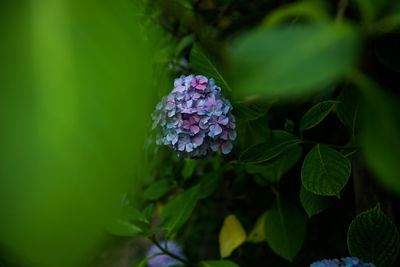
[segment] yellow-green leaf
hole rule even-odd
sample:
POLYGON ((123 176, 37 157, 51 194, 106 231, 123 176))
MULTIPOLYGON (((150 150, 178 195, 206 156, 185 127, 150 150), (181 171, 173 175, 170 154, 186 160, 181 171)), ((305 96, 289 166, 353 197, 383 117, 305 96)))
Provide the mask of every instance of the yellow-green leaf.
POLYGON ((226 217, 219 236, 220 252, 221 258, 225 258, 231 255, 232 252, 243 243, 246 239, 246 233, 241 224, 235 215, 231 214, 226 217))
POLYGON ((258 243, 265 241, 264 226, 265 219, 266 215, 266 212, 265 212, 258 218, 255 225, 252 230, 248 236, 247 242, 258 243))

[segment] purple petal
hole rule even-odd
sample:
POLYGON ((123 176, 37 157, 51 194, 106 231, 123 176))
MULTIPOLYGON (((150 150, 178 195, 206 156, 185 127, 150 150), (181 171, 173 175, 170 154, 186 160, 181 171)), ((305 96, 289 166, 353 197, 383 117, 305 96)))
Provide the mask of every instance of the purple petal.
MULTIPOLYGON (((213 128, 213 131, 214 135, 220 135, 218 134, 222 133, 222 128, 217 124, 215 124, 213 128)), ((211 132, 211 128, 210 126, 210 130, 211 132)))
POLYGON ((227 154, 231 152, 232 148, 232 143, 230 142, 224 142, 221 146, 221 150, 223 154, 227 154))
POLYGON ((200 130, 200 129, 197 125, 193 125, 190 127, 190 131, 195 134, 197 134, 200 130))
POLYGON ((200 146, 203 142, 204 138, 202 135, 197 135, 193 137, 192 140, 192 141, 196 147, 200 146))
POLYGON ((193 150, 193 144, 191 143, 187 143, 186 146, 186 152, 192 152, 193 150))
POLYGON ((218 123, 225 126, 226 125, 228 124, 229 120, 229 118, 227 117, 219 117, 218 119, 218 123))
POLYGON ((237 136, 237 134, 235 130, 230 130, 229 133, 229 139, 231 140, 235 140, 237 136))

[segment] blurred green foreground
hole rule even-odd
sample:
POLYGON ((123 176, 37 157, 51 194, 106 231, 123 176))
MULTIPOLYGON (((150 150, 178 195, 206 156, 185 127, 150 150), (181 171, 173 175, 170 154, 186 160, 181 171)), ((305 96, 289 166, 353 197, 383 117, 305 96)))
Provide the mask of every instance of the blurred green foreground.
POLYGON ((151 93, 148 89, 150 70, 148 46, 134 17, 136 9, 129 0, 104 1, 54 0, 32 1, 1 1, 0 6, 0 136, 1 157, 0 162, 0 248, 9 258, 3 260, 17 266, 87 266, 103 236, 104 226, 116 212, 123 193, 136 182, 133 177, 138 178, 143 138, 150 112, 149 106, 151 93))

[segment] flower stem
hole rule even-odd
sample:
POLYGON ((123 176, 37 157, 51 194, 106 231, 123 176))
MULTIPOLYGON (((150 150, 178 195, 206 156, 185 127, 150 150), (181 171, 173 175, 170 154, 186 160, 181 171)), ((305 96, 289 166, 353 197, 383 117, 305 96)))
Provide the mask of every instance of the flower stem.
POLYGON ((157 247, 165 254, 185 264, 186 265, 190 263, 186 260, 174 254, 173 254, 166 249, 165 249, 159 244, 154 236, 149 239, 155 244, 156 248, 157 247))

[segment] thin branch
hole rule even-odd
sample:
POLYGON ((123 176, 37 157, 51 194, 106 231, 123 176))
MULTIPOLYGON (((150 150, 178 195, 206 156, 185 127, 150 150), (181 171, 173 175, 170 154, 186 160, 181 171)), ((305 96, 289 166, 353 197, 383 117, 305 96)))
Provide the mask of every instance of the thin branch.
POLYGON ((186 260, 176 255, 171 253, 167 250, 165 249, 157 242, 155 237, 154 236, 149 239, 155 244, 156 248, 157 247, 165 254, 185 264, 186 265, 190 263, 186 260))
POLYGON ((348 0, 339 0, 338 6, 338 10, 336 16, 336 21, 341 21, 343 19, 346 9, 348 5, 348 0))

